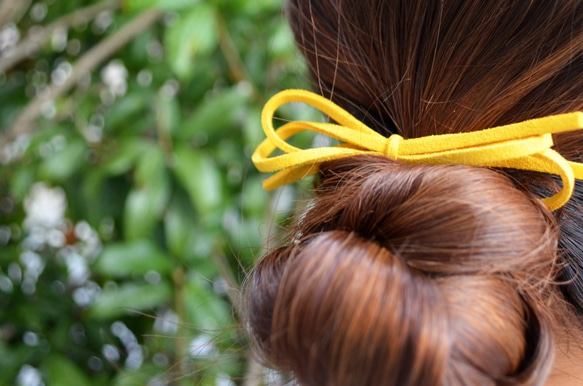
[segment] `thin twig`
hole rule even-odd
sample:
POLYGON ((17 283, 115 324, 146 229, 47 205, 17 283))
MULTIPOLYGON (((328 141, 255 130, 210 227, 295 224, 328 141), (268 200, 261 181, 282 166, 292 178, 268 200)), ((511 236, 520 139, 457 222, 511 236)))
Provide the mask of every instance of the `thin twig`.
POLYGON ((0 139, 0 149, 17 138, 19 136, 25 134, 30 134, 34 129, 34 122, 40 115, 43 107, 48 103, 64 95, 80 81, 94 70, 104 61, 139 34, 148 28, 160 18, 162 13, 156 10, 147 10, 128 23, 121 29, 111 36, 105 39, 81 57, 75 64, 71 75, 66 81, 58 85, 54 84, 49 87, 48 91, 41 96, 36 97, 21 111, 9 128, 0 139))
MULTIPOLYGON (((41 48, 51 37, 54 31, 64 28, 68 28, 82 21, 91 19, 103 11, 117 9, 121 4, 121 0, 109 0, 80 9, 64 16, 52 23, 31 34, 8 52, 4 52, 0 60, 0 73, 5 72, 13 67, 25 58, 29 57, 41 48)), ((13 0, 3 0, 2 7, 6 3, 13 0)), ((14 0, 18 2, 22 0, 14 0)))
POLYGON ((178 330, 178 338, 174 342, 175 355, 179 358, 187 354, 186 347, 186 342, 183 323, 186 319, 186 313, 184 297, 185 285, 185 273, 183 268, 180 267, 173 271, 172 277, 174 288, 175 300, 174 298, 176 312, 179 320, 178 330))
POLYGON ((248 79, 244 66, 237 49, 233 42, 225 22, 219 15, 216 19, 219 35, 219 44, 230 70, 230 75, 233 81, 238 82, 248 79))

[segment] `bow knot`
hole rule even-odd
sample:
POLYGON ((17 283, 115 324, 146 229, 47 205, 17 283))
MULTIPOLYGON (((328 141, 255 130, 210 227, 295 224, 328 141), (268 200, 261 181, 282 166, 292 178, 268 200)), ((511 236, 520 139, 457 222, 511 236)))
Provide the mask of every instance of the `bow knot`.
POLYGON ((399 150, 401 142, 404 138, 397 134, 393 134, 387 138, 385 148, 383 152, 385 156, 394 160, 399 160, 399 150))
POLYGON ((311 92, 300 90, 287 90, 274 95, 266 104, 262 113, 262 126, 267 137, 257 148, 252 157, 254 164, 261 172, 277 172, 264 181, 264 187, 268 190, 296 181, 317 172, 321 163, 353 156, 367 154, 378 154, 407 163, 452 164, 483 167, 509 168, 554 174, 561 177, 563 185, 555 195, 542 199, 549 209, 554 210, 564 205, 571 197, 574 187, 574 178, 583 179, 583 164, 567 161, 553 149, 552 134, 583 129, 583 112, 556 115, 478 131, 438 135, 407 139, 395 134, 387 138, 373 130, 331 101, 311 92), (273 126, 274 113, 282 105, 291 102, 301 102, 311 105, 330 117, 335 123, 292 121, 275 130, 273 126), (339 140, 341 145, 307 149, 300 149, 286 142, 289 137, 304 131, 313 131, 339 140), (282 150, 282 155, 270 156, 277 149, 282 150))

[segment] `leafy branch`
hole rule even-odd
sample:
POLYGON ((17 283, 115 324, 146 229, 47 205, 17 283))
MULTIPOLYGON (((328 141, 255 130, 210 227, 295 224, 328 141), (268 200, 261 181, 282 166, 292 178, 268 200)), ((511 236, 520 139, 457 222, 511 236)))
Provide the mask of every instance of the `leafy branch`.
MULTIPOLYGON (((121 4, 121 0, 109 0, 84 8, 80 9, 62 17, 45 27, 32 33, 15 47, 0 57, 0 72, 6 72, 22 61, 36 52, 49 40, 55 31, 64 28, 68 28, 80 22, 93 18, 101 12, 118 8, 121 4)), ((0 25, 2 25, 2 14, 5 3, 9 7, 11 1, 19 4, 20 0, 4 0, 0 6, 0 25)))
POLYGON ((64 95, 80 81, 94 70, 104 61, 139 34, 148 28, 162 16, 162 13, 156 10, 148 10, 143 12, 114 34, 105 39, 85 54, 77 61, 69 78, 61 84, 54 84, 49 87, 46 93, 36 97, 22 110, 5 133, 0 139, 0 149, 14 140, 19 136, 25 134, 29 134, 34 131, 34 122, 39 116, 44 106, 48 103, 64 95))

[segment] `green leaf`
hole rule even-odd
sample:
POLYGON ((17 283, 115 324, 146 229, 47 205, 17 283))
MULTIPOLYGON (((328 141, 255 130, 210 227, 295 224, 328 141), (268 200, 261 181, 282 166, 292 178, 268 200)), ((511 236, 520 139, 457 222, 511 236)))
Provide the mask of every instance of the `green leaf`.
POLYGON ((11 177, 8 185, 13 196, 20 200, 24 199, 25 196, 35 181, 35 172, 33 168, 25 166, 21 166, 14 171, 11 177))
POLYGON ((215 10, 210 4, 202 2, 195 5, 187 12, 174 24, 169 27, 166 31, 164 45, 167 52, 169 64, 178 77, 184 80, 189 79, 193 73, 193 61, 197 55, 206 55, 216 48, 218 40, 215 10))
POLYGON ((262 241, 261 233, 262 227, 262 219, 255 218, 248 216, 229 216, 231 217, 225 225, 225 231, 229 237, 229 245, 234 249, 238 251, 238 258, 247 262, 255 255, 257 254, 262 241))
POLYGON ((92 168, 84 173, 81 186, 75 183, 68 186, 68 198, 70 205, 70 209, 73 209, 71 204, 75 204, 75 212, 72 214, 73 218, 84 218, 96 227, 102 221, 106 218, 113 216, 118 216, 123 213, 124 203, 128 193, 129 187, 129 181, 124 178, 110 178, 99 168, 92 168))
POLYGON ((127 239, 132 240, 142 239, 149 236, 161 217, 170 196, 170 187, 165 164, 164 155, 157 147, 156 150, 144 155, 136 170, 135 177, 137 186, 128 194, 124 210, 124 234, 127 239))
POLYGON ((107 245, 97 260, 94 268, 96 272, 104 275, 118 277, 130 276, 134 274, 142 275, 150 271, 155 271, 161 274, 169 274, 172 269, 172 263, 169 257, 151 241, 147 240, 142 240, 134 242, 120 243, 107 245))
POLYGON ((213 160, 206 154, 199 151, 195 151, 185 146, 175 148, 175 161, 173 170, 177 178, 188 193, 192 203, 199 213, 204 214, 213 213, 222 201, 222 187, 219 169, 213 160))
MULTIPOLYGON (((183 122, 176 134, 180 138, 190 138, 201 132, 206 134, 211 137, 219 137, 227 132, 232 134, 233 128, 237 126, 238 121, 241 116, 245 117, 244 110, 249 101, 249 93, 243 88, 234 87, 213 95, 204 99, 198 106, 194 113, 183 122)), ((256 126, 260 128, 259 119, 259 115, 255 115, 256 126)))
POLYGON ((281 7, 281 0, 255 0, 253 1, 244 1, 245 7, 244 12, 249 15, 255 15, 264 13, 269 12, 277 12, 281 7))
POLYGON ((107 116, 105 128, 106 132, 123 132, 123 133, 127 132, 128 124, 134 123, 139 116, 143 116, 146 110, 147 112, 152 99, 155 94, 142 90, 139 92, 134 92, 128 94, 122 98, 118 99, 109 112, 107 116))
POLYGON ((157 124, 161 132, 165 133, 169 135, 176 130, 180 123, 180 107, 177 99, 173 98, 169 98, 160 94, 156 101, 157 111, 156 118, 157 124))
POLYGON ((217 269, 211 257, 215 250, 217 245, 222 245, 226 242, 224 232, 221 228, 215 227, 210 227, 202 222, 196 217, 194 217, 196 224, 184 231, 185 239, 181 239, 185 242, 183 252, 179 257, 189 266, 196 267, 197 272, 204 276, 211 277, 218 273, 217 269))
POLYGON ((78 367, 72 362, 66 358, 52 352, 43 362, 43 366, 48 374, 49 380, 51 386, 66 386, 73 385, 80 386, 91 385, 91 382, 79 367, 78 367))
POLYGON ((153 145, 148 151, 143 153, 137 165, 135 176, 136 184, 140 186, 151 184, 159 184, 166 175, 166 166, 165 155, 159 147, 153 145))
POLYGON ((161 217, 163 209, 167 202, 169 195, 169 188, 167 182, 159 185, 151 185, 138 189, 132 190, 127 197, 124 210, 124 235, 129 240, 136 240, 150 236, 157 223, 161 217))
POLYGON ((62 150, 48 156, 40 166, 39 169, 39 175, 43 178, 55 181, 62 181, 73 175, 86 161, 85 153, 87 148, 84 142, 79 139, 68 144, 62 150))
POLYGON ((178 197, 175 197, 171 202, 164 216, 165 238, 169 249, 174 256, 183 257, 187 245, 189 241, 193 236, 193 232, 195 231, 196 223, 195 216, 190 205, 182 200, 178 197))
POLYGON ((0 362, 0 385, 12 385, 15 378, 19 371, 21 366, 32 361, 38 348, 33 348, 25 345, 25 344, 16 342, 9 345, 5 340, 0 340, 0 358, 3 358, 0 362))
POLYGON ((265 137, 263 130, 260 123, 261 110, 258 108, 252 108, 246 115, 243 126, 243 137, 245 145, 250 149, 254 149, 265 137))
POLYGON ((281 22, 274 31, 270 46, 271 50, 270 54, 274 56, 274 58, 292 58, 292 56, 296 54, 296 47, 294 43, 294 39, 293 34, 290 27, 287 23, 281 22))
POLYGON ((88 311, 89 317, 96 319, 110 319, 134 313, 131 311, 144 311, 151 310, 171 300, 172 298, 172 288, 168 283, 164 282, 153 285, 128 283, 114 289, 105 289, 94 304, 88 311))
POLYGON ((178 384, 171 381, 173 375, 167 374, 163 374, 165 373, 164 369, 154 365, 146 364, 138 370, 130 369, 124 369, 119 371, 111 385, 114 386, 126 386, 149 385, 161 384, 158 382, 152 382, 152 378, 156 376, 160 380, 167 380, 169 381, 162 384, 178 384))
POLYGON ((264 213, 269 203, 269 195, 262 185, 262 178, 259 176, 252 176, 254 177, 247 178, 242 189, 241 197, 243 209, 247 215, 255 215, 259 217, 264 213))
POLYGON ((184 304, 187 314, 186 318, 188 323, 197 329, 212 331, 216 331, 228 326, 230 318, 230 307, 223 299, 218 297, 212 290, 209 283, 198 276, 191 274, 188 277, 184 293, 184 304))
POLYGON ((132 168, 139 159, 141 155, 148 153, 151 151, 155 151, 155 145, 145 140, 133 138, 120 141, 115 147, 114 151, 105 161, 102 167, 105 173, 109 175, 119 175, 127 172, 132 168))
POLYGON ((124 0, 124 9, 131 11, 142 11, 151 8, 156 8, 163 11, 177 11, 187 9, 191 7, 195 4, 199 2, 198 0, 124 0))

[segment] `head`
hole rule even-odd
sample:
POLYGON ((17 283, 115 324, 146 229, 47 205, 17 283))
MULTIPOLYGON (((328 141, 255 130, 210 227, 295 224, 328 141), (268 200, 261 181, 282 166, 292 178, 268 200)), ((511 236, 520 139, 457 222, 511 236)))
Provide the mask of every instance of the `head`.
MULTIPOLYGON (((322 165, 313 203, 289 228, 287 239, 258 263, 246 286, 243 306, 252 337, 269 364, 294 376, 304 385, 392 384, 397 385, 438 384, 542 384, 552 367, 554 334, 565 311, 562 300, 567 299, 574 310, 583 303, 583 281, 575 273, 583 262, 583 238, 576 224, 581 224, 581 191, 561 210, 552 214, 536 198, 557 188, 555 180, 547 176, 464 167, 401 164, 382 158, 361 156, 322 165)), ((533 118, 583 109, 583 5, 579 0, 495 0, 484 2, 465 0, 289 0, 285 8, 298 45, 307 60, 315 88, 382 134, 398 133, 406 138, 483 129, 533 118)), ((578 160, 583 139, 569 134, 556 137, 557 148, 568 158, 578 160)))

